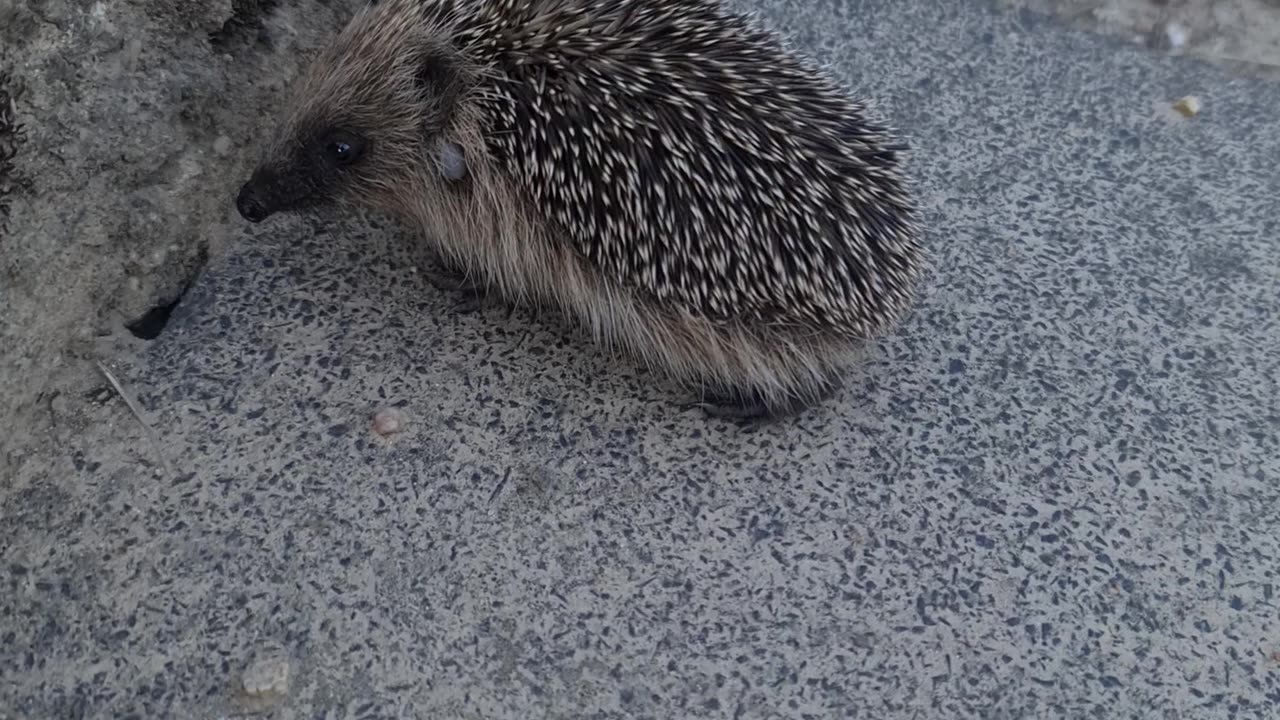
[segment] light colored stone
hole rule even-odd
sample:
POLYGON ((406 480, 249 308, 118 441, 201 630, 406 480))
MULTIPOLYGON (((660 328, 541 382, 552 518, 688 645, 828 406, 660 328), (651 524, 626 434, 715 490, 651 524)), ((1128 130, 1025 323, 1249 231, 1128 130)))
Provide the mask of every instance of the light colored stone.
POLYGON ((381 409, 374 415, 373 422, 373 429, 375 433, 384 437, 403 431, 406 418, 403 412, 395 408, 388 407, 381 409))
POLYGON ((242 705, 248 710, 254 712, 263 712, 278 705, 288 695, 291 669, 287 655, 277 647, 259 651, 242 673, 239 682, 239 694, 242 705))
POLYGON ((1193 117, 1201 112, 1201 101, 1195 96, 1186 96, 1175 102, 1173 107, 1178 112, 1185 117, 1193 117))

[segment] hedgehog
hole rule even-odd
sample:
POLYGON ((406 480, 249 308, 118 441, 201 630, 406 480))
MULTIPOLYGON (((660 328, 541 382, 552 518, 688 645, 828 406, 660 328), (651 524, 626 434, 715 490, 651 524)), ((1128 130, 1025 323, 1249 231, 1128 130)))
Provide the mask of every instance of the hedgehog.
POLYGON ((300 76, 255 168, 235 199, 246 221, 339 206, 365 208, 399 218, 419 232, 457 288, 494 294, 512 304, 556 308, 587 331, 591 338, 681 382, 691 393, 686 405, 721 418, 754 419, 787 417, 831 397, 859 346, 899 324, 911 305, 921 266, 920 225, 903 163, 907 145, 828 75, 751 15, 730 11, 715 0, 374 0, 361 8, 300 76))

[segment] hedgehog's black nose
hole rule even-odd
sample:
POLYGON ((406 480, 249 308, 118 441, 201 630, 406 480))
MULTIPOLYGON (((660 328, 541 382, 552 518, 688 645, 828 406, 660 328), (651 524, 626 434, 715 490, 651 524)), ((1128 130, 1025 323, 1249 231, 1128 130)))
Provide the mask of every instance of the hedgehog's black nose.
POLYGON ((254 191, 250 184, 246 183, 241 189, 236 199, 236 207, 242 217, 252 223, 257 223, 267 218, 272 213, 254 191))

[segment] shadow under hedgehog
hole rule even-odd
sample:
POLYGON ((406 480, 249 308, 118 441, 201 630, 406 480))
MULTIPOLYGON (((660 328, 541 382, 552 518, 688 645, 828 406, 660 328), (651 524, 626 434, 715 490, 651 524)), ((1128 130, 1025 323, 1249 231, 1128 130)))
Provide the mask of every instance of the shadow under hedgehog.
POLYGON ((546 304, 564 311, 606 347, 619 348, 698 391, 699 406, 715 417, 750 418, 787 416, 830 396, 855 348, 896 324, 911 305, 921 266, 920 229, 899 156, 906 147, 867 115, 866 108, 756 22, 707 0, 381 0, 363 7, 303 75, 259 164, 237 198, 238 211, 250 222, 333 203, 367 207, 397 215, 419 230, 453 271, 515 304, 546 304))

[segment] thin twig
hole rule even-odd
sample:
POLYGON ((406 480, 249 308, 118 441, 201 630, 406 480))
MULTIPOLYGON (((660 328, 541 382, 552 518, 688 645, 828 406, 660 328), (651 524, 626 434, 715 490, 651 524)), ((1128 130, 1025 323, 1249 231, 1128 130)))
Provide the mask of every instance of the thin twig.
POLYGON ((166 476, 172 478, 173 474, 163 451, 157 435, 145 419, 142 410, 109 369, 101 362, 97 360, 96 365, 128 407, 145 431, 162 466, 166 476))

